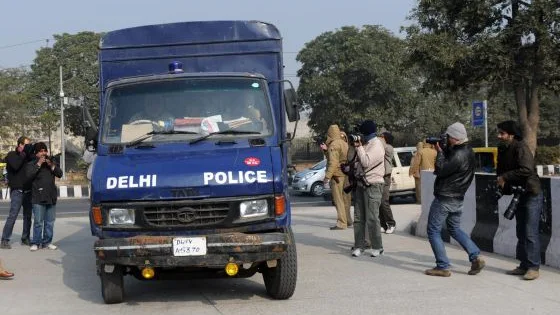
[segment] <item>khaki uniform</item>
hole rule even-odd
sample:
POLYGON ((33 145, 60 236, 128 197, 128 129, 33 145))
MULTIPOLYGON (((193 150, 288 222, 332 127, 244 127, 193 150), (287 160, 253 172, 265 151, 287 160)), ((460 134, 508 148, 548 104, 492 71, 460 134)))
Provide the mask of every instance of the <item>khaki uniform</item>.
POLYGON ((345 181, 347 181, 346 175, 340 170, 340 164, 347 161, 348 144, 342 139, 340 128, 336 125, 332 125, 328 128, 326 145, 328 146, 326 154, 327 158, 327 167, 325 175, 325 180, 329 180, 333 200, 337 213, 337 221, 336 226, 340 228, 347 228, 348 224, 351 224, 351 219, 348 218, 349 206, 346 210, 346 205, 349 201, 345 199, 343 190, 345 181))
POLYGON ((435 163, 437 155, 437 151, 432 144, 423 143, 422 149, 418 150, 415 156, 412 161, 412 164, 410 168, 410 172, 415 179, 416 195, 416 199, 417 203, 421 203, 421 170, 435 170, 435 163))

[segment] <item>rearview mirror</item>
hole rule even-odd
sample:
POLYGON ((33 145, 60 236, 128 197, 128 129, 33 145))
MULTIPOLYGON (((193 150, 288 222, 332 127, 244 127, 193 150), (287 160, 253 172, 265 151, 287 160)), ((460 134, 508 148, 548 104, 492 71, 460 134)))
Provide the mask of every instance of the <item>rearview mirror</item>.
POLYGON ((300 116, 299 115, 299 108, 297 102, 297 98, 296 93, 293 87, 292 85, 292 87, 284 90, 284 99, 287 116, 289 121, 292 122, 299 120, 300 116))

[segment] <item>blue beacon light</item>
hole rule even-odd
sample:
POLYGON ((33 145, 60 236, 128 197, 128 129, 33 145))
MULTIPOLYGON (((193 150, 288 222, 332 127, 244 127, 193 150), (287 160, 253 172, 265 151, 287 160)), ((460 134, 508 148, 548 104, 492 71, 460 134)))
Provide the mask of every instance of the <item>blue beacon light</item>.
POLYGON ((183 64, 181 62, 177 61, 174 61, 170 63, 168 67, 169 71, 169 73, 173 74, 174 73, 182 73, 184 72, 183 68, 183 64))

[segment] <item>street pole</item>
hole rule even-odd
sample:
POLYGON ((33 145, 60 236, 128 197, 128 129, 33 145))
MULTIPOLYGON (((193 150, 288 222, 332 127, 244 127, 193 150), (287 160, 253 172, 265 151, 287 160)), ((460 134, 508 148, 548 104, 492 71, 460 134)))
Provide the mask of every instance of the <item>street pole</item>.
POLYGON ((484 120, 485 138, 485 147, 488 147, 488 124, 487 107, 487 100, 484 100, 483 102, 484 116, 484 120))
POLYGON ((61 161, 60 159, 61 168, 63 175, 62 179, 64 180, 66 179, 65 164, 65 143, 64 122, 64 96, 63 85, 62 70, 62 66, 59 67, 60 79, 60 88, 61 110, 61 161))

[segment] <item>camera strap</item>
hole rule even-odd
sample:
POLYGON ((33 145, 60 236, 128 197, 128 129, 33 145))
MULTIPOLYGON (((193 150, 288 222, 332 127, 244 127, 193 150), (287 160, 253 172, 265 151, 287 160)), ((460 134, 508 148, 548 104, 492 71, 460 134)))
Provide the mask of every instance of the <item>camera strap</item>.
MULTIPOLYGON (((382 161, 365 171, 364 170, 364 175, 366 175, 372 170, 379 166, 385 162, 384 158, 382 161)), ((350 162, 350 163, 354 163, 358 156, 357 157, 357 152, 355 152, 354 156, 350 162)), ((359 160, 358 162, 360 162, 359 160)))

